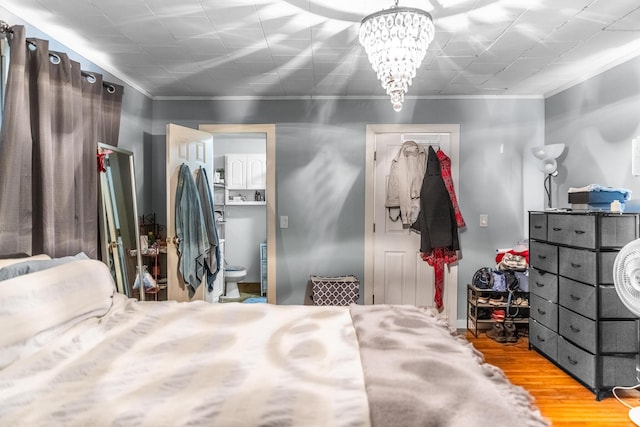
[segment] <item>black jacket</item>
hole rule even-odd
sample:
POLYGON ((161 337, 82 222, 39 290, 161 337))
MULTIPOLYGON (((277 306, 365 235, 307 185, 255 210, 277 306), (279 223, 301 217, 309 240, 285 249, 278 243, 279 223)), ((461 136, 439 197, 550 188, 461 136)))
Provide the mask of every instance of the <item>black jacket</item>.
POLYGON ((428 152, 427 165, 420 194, 420 212, 416 221, 410 228, 421 233, 421 245, 420 252, 429 253, 435 248, 445 248, 451 250, 459 250, 458 228, 456 223, 455 212, 448 192, 442 178, 439 160, 433 148, 429 147, 428 152))

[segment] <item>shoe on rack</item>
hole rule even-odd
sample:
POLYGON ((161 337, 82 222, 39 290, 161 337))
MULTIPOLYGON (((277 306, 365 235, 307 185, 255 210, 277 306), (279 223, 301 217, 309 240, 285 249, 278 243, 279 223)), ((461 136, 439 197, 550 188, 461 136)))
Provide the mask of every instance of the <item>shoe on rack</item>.
POLYGON ((479 308, 477 311, 477 319, 482 319, 486 320, 491 318, 491 309, 487 308, 479 308))
POLYGON ((489 298, 485 296, 479 296, 477 300, 478 303, 481 304, 487 304, 489 302, 489 298))
POLYGON ((491 318, 495 320, 504 320, 505 316, 505 310, 499 309, 493 309, 491 313, 491 318))
POLYGON ((504 298, 501 294, 499 297, 493 297, 489 300, 489 304, 494 305, 503 305, 505 302, 504 298))
POLYGON ((517 342, 518 340, 518 335, 516 326, 513 321, 505 321, 503 326, 506 342, 513 343, 517 342))
POLYGON ((495 322, 490 330, 487 331, 486 335, 490 338, 494 340, 499 343, 504 343, 506 342, 505 331, 504 326, 502 322, 495 322))

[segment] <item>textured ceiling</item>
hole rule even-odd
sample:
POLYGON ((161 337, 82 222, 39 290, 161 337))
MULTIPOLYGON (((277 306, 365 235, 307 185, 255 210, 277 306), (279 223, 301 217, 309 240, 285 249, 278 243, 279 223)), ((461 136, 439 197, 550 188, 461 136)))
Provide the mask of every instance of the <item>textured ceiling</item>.
MULTIPOLYGON (((322 97, 386 97, 357 39, 360 22, 367 14, 391 6, 392 0, 224 0, 3 0, 1 6, 126 82, 153 97, 322 97)), ((409 96, 435 97, 450 96, 548 96, 640 53, 640 2, 632 0, 401 0, 399 6, 423 8, 431 13, 435 21, 436 35, 409 91, 409 96)))

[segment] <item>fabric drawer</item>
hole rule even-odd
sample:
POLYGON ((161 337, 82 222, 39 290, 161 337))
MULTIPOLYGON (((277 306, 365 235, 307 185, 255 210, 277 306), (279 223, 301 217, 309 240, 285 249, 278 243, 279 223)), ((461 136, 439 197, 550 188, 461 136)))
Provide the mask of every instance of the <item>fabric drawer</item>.
POLYGON ((592 353, 596 353, 596 341, 595 337, 596 329, 596 322, 571 311, 563 307, 559 307, 558 320, 558 333, 570 341, 592 353))
POLYGON ((558 331, 558 308, 557 304, 545 300, 534 294, 530 294, 530 317, 534 319, 540 323, 553 331, 558 331))
POLYGON ((531 319, 529 323, 529 344, 548 356, 553 360, 557 360, 557 333, 549 329, 533 319, 531 319))
POLYGON ((559 277, 559 304, 571 310, 591 319, 595 320, 597 316, 596 301, 596 288, 595 286, 583 284, 563 277, 559 277))
POLYGON ((550 214, 548 217, 548 229, 547 233, 549 241, 559 243, 586 248, 596 249, 596 217, 591 215, 574 215, 550 214))
POLYGON ((529 272, 529 291, 532 293, 537 295, 546 300, 553 302, 557 302, 558 298, 558 276, 552 273, 549 273, 533 268, 529 272))
POLYGON ((614 356, 601 356, 602 366, 602 387, 627 386, 633 386, 637 384, 636 373, 636 355, 618 355, 614 356))
POLYGON ((558 337, 558 362, 562 367, 591 388, 595 388, 595 370, 596 360, 595 356, 577 347, 561 337, 558 337))
POLYGON ((613 284, 613 267, 618 251, 614 252, 602 252, 598 254, 599 270, 599 284, 613 284))
POLYGON ((556 246, 535 241, 531 241, 530 244, 530 263, 533 267, 552 273, 558 273, 558 249, 556 246))
POLYGON ((610 353, 633 353, 637 354, 638 350, 638 338, 637 321, 600 321, 600 341, 599 346, 601 352, 610 353))
POLYGON ((595 285, 596 283, 596 254, 597 253, 585 250, 562 247, 559 250, 559 264, 558 269, 560 275, 566 277, 583 282, 595 285))
POLYGON ((529 237, 532 239, 547 240, 547 215, 542 213, 532 213, 529 217, 529 237))
POLYGON ((623 304, 616 291, 613 285, 599 285, 600 299, 600 303, 599 308, 601 318, 636 318, 636 316, 623 304))
POLYGON ((600 230, 601 247, 621 247, 638 237, 638 230, 637 217, 635 216, 615 215, 613 216, 602 216, 600 220, 601 225, 600 230))

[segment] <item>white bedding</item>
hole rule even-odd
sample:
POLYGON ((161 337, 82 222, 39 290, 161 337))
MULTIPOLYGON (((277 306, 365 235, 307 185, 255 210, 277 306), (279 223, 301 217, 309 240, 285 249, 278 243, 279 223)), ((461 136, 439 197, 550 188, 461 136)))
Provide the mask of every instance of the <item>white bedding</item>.
POLYGON ((398 426, 465 427, 506 426, 543 427, 549 425, 532 404, 531 396, 523 389, 510 383, 499 369, 483 362, 481 355, 432 309, 388 305, 340 307, 280 306, 265 304, 223 304, 160 302, 139 302, 114 293, 114 283, 106 266, 98 261, 80 260, 0 282, 0 426, 128 426, 175 427, 179 426, 394 427, 398 426))
POLYGON ((0 342, 4 365, 0 369, 0 426, 130 426, 134 425, 159 426, 199 425, 236 426, 280 425, 285 426, 369 426, 369 410, 357 343, 348 308, 325 307, 275 306, 266 304, 138 303, 113 292, 113 284, 105 264, 91 260, 75 262, 0 283, 0 324, 4 325, 0 342), (65 278, 66 284, 52 283, 51 277, 65 278))

